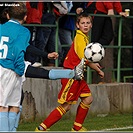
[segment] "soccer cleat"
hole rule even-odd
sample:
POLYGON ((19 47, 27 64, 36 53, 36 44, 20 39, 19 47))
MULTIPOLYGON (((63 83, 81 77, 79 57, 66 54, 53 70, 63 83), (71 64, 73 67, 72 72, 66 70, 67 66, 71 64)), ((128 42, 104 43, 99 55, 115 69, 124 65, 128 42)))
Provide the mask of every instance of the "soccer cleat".
POLYGON ((49 127, 46 131, 42 130, 39 130, 38 127, 36 127, 35 132, 45 132, 50 130, 50 129, 49 127))
POLYGON ((85 61, 83 57, 80 62, 75 68, 75 74, 74 79, 78 80, 82 80, 84 76, 83 74, 84 74, 85 65, 85 61))
POLYGON ((81 128, 81 129, 77 131, 72 128, 72 130, 70 131, 75 132, 86 132, 88 130, 84 127, 81 128))
POLYGON ((35 132, 46 132, 43 130, 39 130, 38 127, 36 127, 35 132))

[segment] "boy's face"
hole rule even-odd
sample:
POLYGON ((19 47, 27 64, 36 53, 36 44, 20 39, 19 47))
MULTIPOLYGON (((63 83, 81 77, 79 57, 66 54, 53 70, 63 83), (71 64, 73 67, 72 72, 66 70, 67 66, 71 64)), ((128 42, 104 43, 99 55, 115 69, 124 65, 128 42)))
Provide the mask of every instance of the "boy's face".
POLYGON ((92 27, 92 25, 91 21, 89 17, 84 17, 80 19, 79 23, 76 23, 77 28, 83 32, 84 34, 88 35, 88 34, 92 27))

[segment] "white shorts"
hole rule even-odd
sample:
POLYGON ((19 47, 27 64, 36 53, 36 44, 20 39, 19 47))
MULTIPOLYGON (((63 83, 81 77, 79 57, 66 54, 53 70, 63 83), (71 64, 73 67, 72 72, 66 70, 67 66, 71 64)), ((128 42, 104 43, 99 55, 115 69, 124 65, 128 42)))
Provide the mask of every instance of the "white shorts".
POLYGON ((22 86, 22 77, 21 77, 18 75, 13 71, 9 69, 3 68, 1 65, 0 68, 0 106, 6 107, 10 106, 14 106, 19 107, 21 98, 22 86))

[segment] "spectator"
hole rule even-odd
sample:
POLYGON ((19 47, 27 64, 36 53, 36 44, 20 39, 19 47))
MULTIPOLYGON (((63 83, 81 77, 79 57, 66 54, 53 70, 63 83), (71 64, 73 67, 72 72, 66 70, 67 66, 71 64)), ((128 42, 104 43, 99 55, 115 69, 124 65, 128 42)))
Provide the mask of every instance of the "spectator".
MULTIPOLYGON (((51 52, 55 51, 55 37, 56 31, 55 27, 50 27, 51 26, 47 27, 41 27, 42 37, 43 48, 45 52, 51 53, 51 52)), ((43 24, 49 24, 54 25, 56 23, 56 19, 52 12, 52 3, 50 2, 45 2, 43 3, 45 8, 44 8, 42 17, 41 22, 43 24)), ((48 60, 46 61, 45 59, 44 65, 53 66, 55 66, 55 60, 48 60)))
MULTIPOLYGON (((56 23, 57 18, 68 13, 68 9, 66 5, 66 2, 64 1, 62 2, 48 2, 43 4, 45 4, 44 8, 45 7, 43 14, 42 20, 42 24, 52 24, 52 25, 56 23)), ((47 52, 51 52, 55 51, 55 35, 56 31, 55 27, 43 27, 43 34, 44 42, 43 40, 45 49, 47 52)), ((55 61, 53 60, 48 60, 48 66, 53 66, 55 65, 55 61)))
MULTIPOLYGON (((75 16, 70 16, 66 14, 67 15, 65 15, 61 17, 60 18, 58 22, 59 22, 59 46, 61 47, 60 50, 60 59, 59 66, 63 66, 63 62, 72 43, 72 33, 75 29, 75 16), (64 47, 61 46, 64 45, 68 45, 64 47)), ((68 12, 71 12, 71 9, 73 6, 72 2, 66 2, 66 3, 68 6, 68 12)))
MULTIPOLYGON (((109 45, 111 42, 113 38, 114 34, 112 22, 111 18, 109 17, 94 16, 93 19, 93 24, 91 37, 91 41, 94 42, 98 42, 103 45, 109 45)), ((93 2, 89 2, 87 5, 87 8, 84 10, 88 12, 88 13, 92 13, 93 12, 91 11, 95 11, 93 13, 95 14, 101 14, 114 15, 114 11, 116 11, 118 14, 126 17, 126 13, 124 12, 122 12, 122 7, 120 2, 95 2, 97 3, 93 2)))
MULTIPOLYGON (((126 16, 125 12, 122 12, 122 7, 120 2, 116 2, 115 1, 111 2, 88 2, 87 4, 87 8, 84 10, 90 13, 99 14, 107 15, 110 17, 102 16, 94 16, 93 19, 93 25, 91 33, 91 42, 98 42, 104 46, 106 46, 110 45, 111 41, 113 40, 114 34, 113 28, 112 19, 110 15, 114 15, 114 12, 117 12, 119 15, 126 16)), ((96 79, 95 73, 93 73, 93 81, 94 83, 99 82, 107 82, 111 80, 107 78, 106 77, 105 81, 104 81, 99 78, 96 79)), ((108 67, 108 66, 104 60, 103 61, 99 63, 104 67, 108 67)), ((112 73, 108 73, 108 76, 111 77, 112 75, 112 73)))
MULTIPOLYGON (((44 10, 44 6, 43 2, 26 2, 27 12, 27 16, 26 23, 29 24, 41 24, 41 20, 43 11, 44 10)), ((42 37, 43 39, 42 34, 42 30, 41 32, 42 28, 41 27, 31 26, 32 27, 28 26, 27 27, 30 31, 31 32, 30 45, 31 45, 41 50, 42 51, 44 51, 44 46, 43 42, 44 44, 42 37)), ((38 56, 34 54, 28 53, 28 51, 25 55, 25 60, 29 61, 31 62, 33 66, 38 67, 42 66, 41 65, 41 58, 38 56)))

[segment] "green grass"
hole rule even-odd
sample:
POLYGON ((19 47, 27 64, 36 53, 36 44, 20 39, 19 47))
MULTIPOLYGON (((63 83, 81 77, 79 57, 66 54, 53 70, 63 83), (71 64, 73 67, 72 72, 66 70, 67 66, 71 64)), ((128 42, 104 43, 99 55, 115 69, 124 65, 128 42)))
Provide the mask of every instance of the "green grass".
MULTIPOLYGON (((132 124, 133 124, 132 118, 132 114, 117 114, 113 115, 108 115, 104 117, 88 116, 85 121, 83 126, 87 128, 89 131, 93 131, 93 130, 97 131, 105 129, 109 129, 116 128, 124 127, 133 126, 132 124)), ((68 116, 64 116, 63 118, 52 126, 50 127, 50 131, 71 131, 71 127, 72 127, 74 119, 74 117, 72 117, 68 118, 68 116)), ((43 121, 41 120, 39 121, 23 123, 20 123, 19 126, 18 131, 34 131, 37 126, 43 121)), ((133 129, 125 129, 123 130, 118 130, 121 131, 133 131, 133 129)), ((118 131, 117 129, 116 131, 118 131)))

